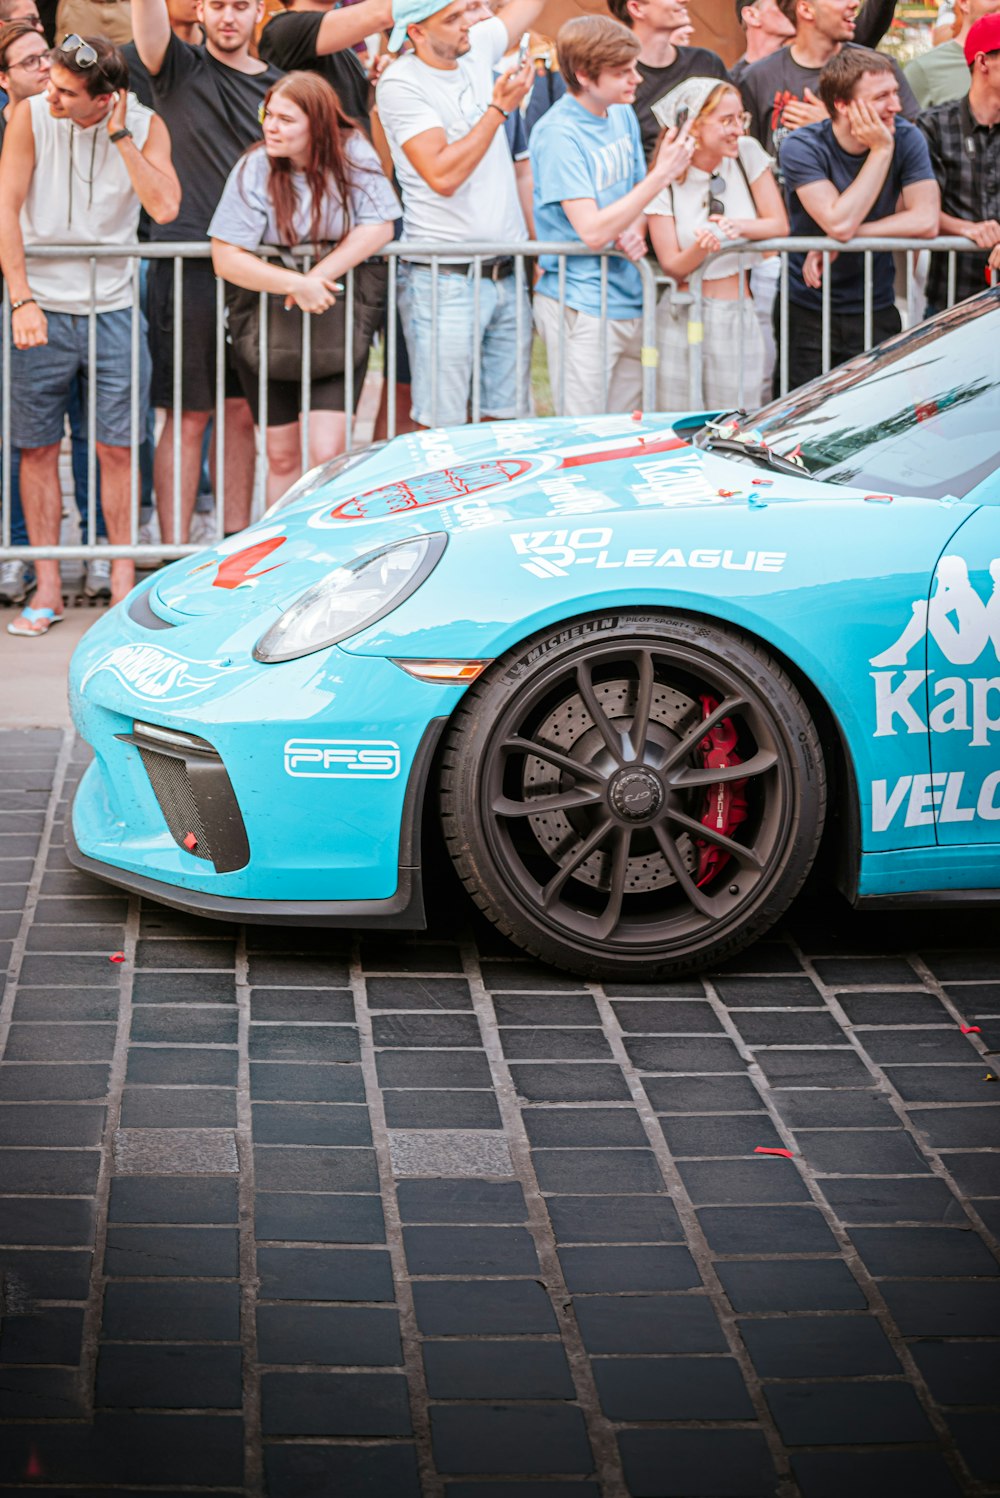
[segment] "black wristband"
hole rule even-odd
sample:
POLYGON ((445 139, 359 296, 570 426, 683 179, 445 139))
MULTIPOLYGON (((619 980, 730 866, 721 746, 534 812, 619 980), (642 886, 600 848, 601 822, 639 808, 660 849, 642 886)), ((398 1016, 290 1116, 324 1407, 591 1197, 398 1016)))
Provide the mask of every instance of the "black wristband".
POLYGON ((11 306, 11 313, 15 312, 27 305, 32 304, 36 304, 36 300, 33 296, 29 296, 16 301, 11 306))
POLYGON ((131 131, 128 127, 124 127, 112 133, 109 138, 111 143, 115 144, 124 139, 133 139, 133 135, 131 131))
POLYGON ((503 110, 503 108, 496 103, 491 101, 487 107, 497 110, 505 121, 508 119, 509 115, 507 111, 503 110))

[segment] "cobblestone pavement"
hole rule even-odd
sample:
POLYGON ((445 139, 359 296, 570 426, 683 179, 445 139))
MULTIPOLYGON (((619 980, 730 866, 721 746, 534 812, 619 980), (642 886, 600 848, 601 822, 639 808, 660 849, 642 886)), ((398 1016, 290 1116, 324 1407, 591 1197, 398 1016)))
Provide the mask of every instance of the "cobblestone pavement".
POLYGON ((787 928, 705 982, 591 986, 527 963, 482 929, 463 935, 464 909, 421 939, 232 929, 140 904, 70 870, 62 847, 65 798, 83 762, 60 733, 0 734, 0 949, 11 970, 0 1018, 0 1492, 113 1495, 211 1493, 279 1498, 647 1498, 674 1495, 933 1498, 1000 1491, 1000 1281, 998 1277, 1000 1097, 992 1053, 1000 1044, 1000 958, 995 915, 860 917, 823 889, 798 904, 787 928))

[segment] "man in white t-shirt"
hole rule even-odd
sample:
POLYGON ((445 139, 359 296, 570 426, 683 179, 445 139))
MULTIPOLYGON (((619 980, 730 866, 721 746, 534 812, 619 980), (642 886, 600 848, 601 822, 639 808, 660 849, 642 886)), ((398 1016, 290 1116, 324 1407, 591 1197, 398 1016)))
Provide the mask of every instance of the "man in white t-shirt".
MULTIPOLYGON (((528 239, 503 123, 528 93, 535 76, 531 60, 495 80, 494 66, 538 14, 542 0, 512 0, 500 16, 469 27, 468 0, 440 7, 436 0, 394 0, 390 52, 398 52, 408 36, 415 50, 388 66, 377 87, 378 113, 391 150, 403 202, 403 241, 440 246, 436 291, 428 252, 400 261, 399 304, 412 372, 412 419, 421 426, 463 424, 468 418, 474 358, 475 271, 470 256, 454 247, 470 241, 508 247, 528 239)), ((491 419, 525 414, 529 383, 531 316, 525 291, 517 298, 514 257, 503 253, 483 259, 479 295, 481 415, 491 419)))

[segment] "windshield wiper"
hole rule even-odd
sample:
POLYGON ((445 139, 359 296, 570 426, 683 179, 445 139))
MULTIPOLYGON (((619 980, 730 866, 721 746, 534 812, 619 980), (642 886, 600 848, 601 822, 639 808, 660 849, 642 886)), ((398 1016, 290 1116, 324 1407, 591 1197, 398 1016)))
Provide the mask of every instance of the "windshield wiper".
POLYGON ((785 457, 773 451, 756 431, 740 431, 740 419, 749 419, 746 410, 735 410, 708 422, 699 437, 698 445, 706 450, 727 453, 745 457, 779 472, 800 476, 809 475, 800 457, 785 457))

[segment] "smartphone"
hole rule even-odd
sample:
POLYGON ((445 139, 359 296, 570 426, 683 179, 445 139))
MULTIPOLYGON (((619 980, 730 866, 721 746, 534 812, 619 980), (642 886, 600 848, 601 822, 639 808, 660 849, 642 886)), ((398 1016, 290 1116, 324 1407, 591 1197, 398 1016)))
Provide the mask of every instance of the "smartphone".
POLYGON ((685 124, 689 117, 690 111, 688 106, 682 106, 677 112, 675 123, 678 132, 685 124))
POLYGON ((518 49, 517 62, 517 67, 521 68, 524 64, 529 54, 529 32, 524 32, 521 36, 518 49))

